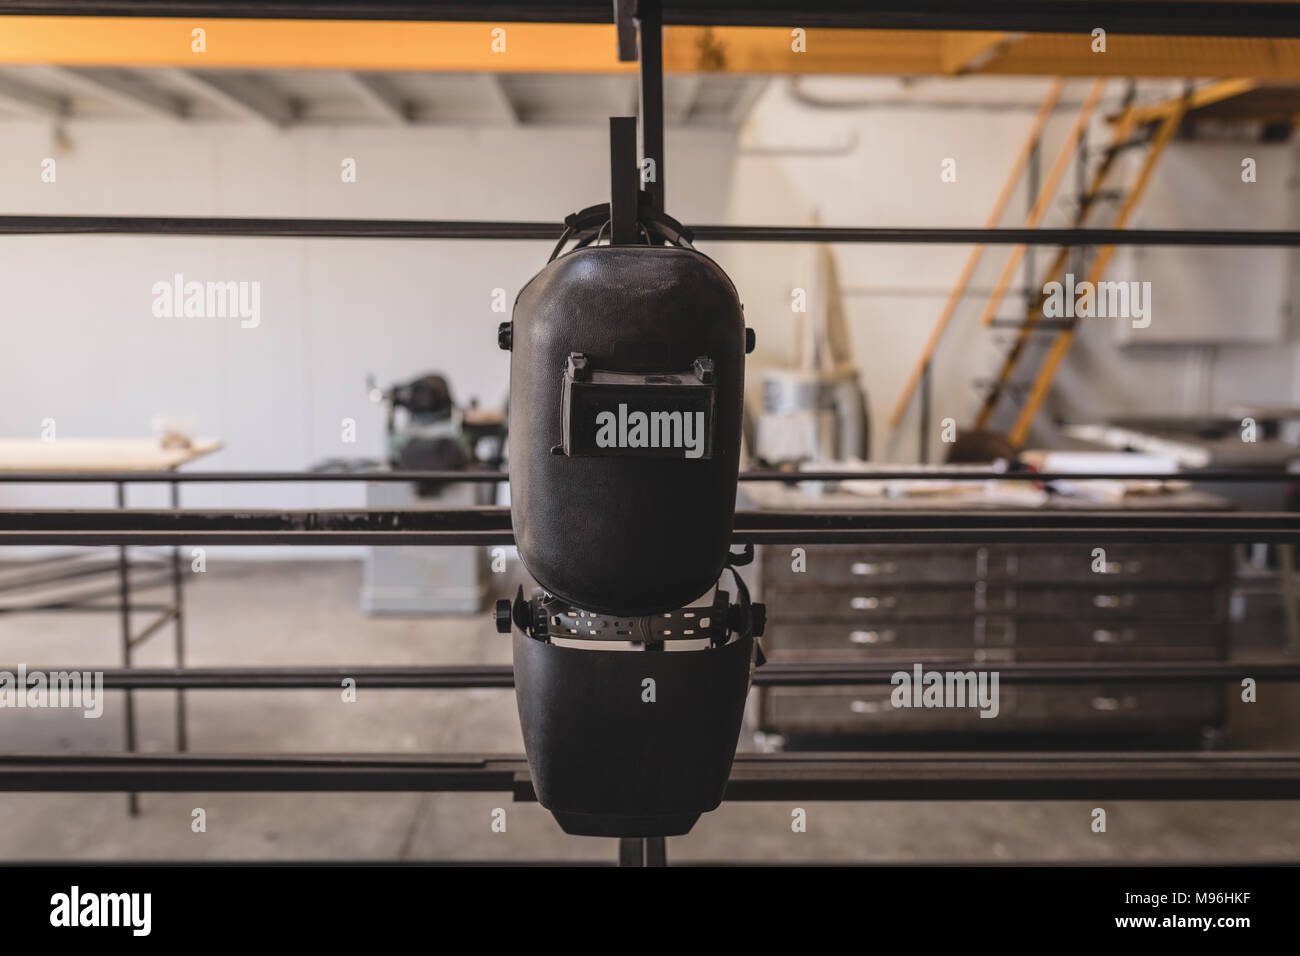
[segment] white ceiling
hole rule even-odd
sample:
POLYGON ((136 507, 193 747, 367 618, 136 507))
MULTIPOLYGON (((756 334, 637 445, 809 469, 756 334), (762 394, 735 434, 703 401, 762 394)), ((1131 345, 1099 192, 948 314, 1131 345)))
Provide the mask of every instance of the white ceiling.
MULTIPOLYGON (((636 113, 638 89, 636 75, 393 72, 371 73, 336 71, 198 71, 168 68, 134 70, 33 65, 0 68, 0 117, 41 115, 57 118, 134 119, 147 116, 178 122, 202 122, 240 119, 283 127, 304 124, 450 124, 465 125, 592 124, 605 122, 608 116, 636 113)), ((673 126, 738 127, 769 80, 765 77, 712 74, 665 76, 665 121, 673 126)))

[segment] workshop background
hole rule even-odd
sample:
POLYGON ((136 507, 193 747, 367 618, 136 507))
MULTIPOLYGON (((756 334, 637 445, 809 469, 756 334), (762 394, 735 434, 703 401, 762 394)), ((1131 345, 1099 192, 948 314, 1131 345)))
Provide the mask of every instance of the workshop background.
MULTIPOLYGON (((147 36, 130 43, 119 20, 100 39, 0 18, 0 203, 4 214, 554 221, 608 196, 608 117, 637 112, 637 74, 613 57, 613 27, 574 32, 543 65, 531 40, 493 53, 485 23, 480 47, 443 56, 437 43, 416 63, 386 40, 417 24, 368 24, 357 35, 320 34, 307 57, 293 34, 234 52, 211 21, 206 55, 147 36)), ((1097 79, 1106 80, 1039 225, 1072 226, 1083 181, 1105 153, 1119 113, 1219 88, 1166 145, 1128 226, 1140 228, 1294 230, 1300 222, 1300 53, 1294 40, 1112 38, 1103 54, 1088 36, 845 30, 822 61, 817 46, 836 31, 808 31, 806 62, 763 44, 790 44, 791 30, 669 31, 665 85, 667 210, 682 223, 982 228, 1059 76, 1064 79, 1031 161, 994 225, 1021 226, 1097 79)), ((221 444, 188 467, 204 471, 299 471, 344 459, 392 463, 387 389, 431 373, 443 376, 458 409, 505 410, 510 367, 495 334, 518 290, 544 264, 550 242, 510 241, 28 235, 0 237, 1 436, 32 442, 55 425, 56 440, 151 439, 173 430, 221 444), (154 283, 184 280, 260 283, 260 319, 155 316, 154 283)), ((747 367, 747 403, 756 418, 765 410, 767 373, 794 368, 816 322, 840 323, 865 401, 869 438, 844 460, 901 465, 944 461, 943 419, 971 422, 1015 332, 977 321, 1012 247, 987 248, 928 371, 928 413, 913 399, 894 428, 889 420, 970 252, 970 246, 697 241, 733 278, 758 341, 747 367)), ((1300 345, 1294 308, 1300 280, 1295 248, 1132 247, 1118 250, 1106 277, 1153 282, 1149 329, 1110 319, 1085 321, 1023 446, 1044 451, 1081 448, 1066 426, 1144 420, 1221 421, 1266 408, 1278 423, 1269 464, 1284 473, 1300 449, 1300 345)), ((608 841, 565 836, 543 808, 495 794, 143 794, 133 817, 122 794, 0 794, 0 856, 6 859, 609 859, 608 841), (206 832, 192 831, 193 808, 206 809, 206 832), (506 832, 493 830, 495 808, 506 808, 506 832)), ((1296 859, 1300 820, 1291 801, 1114 802, 1099 834, 1088 802, 921 802, 809 803, 806 833, 791 830, 791 803, 726 803, 669 846, 672 860, 831 861, 1296 859)), ((386 566, 393 576, 431 574, 429 606, 395 611, 370 592, 382 559, 365 547, 209 546, 201 573, 183 548, 186 666, 509 663, 509 641, 494 630, 490 606, 527 579, 510 548, 500 574, 485 549, 457 548, 421 568, 386 566)), ((519 753, 523 746, 510 690, 397 691, 359 688, 353 704, 333 690, 212 690, 186 694, 189 750, 200 752, 519 753)), ((0 597, 2 664, 120 667, 116 616, 23 607, 114 587, 111 562, 100 573, 5 588, 0 597)), ((1223 654, 1291 654, 1276 556, 1239 546, 1220 577, 1223 654)), ((121 692, 110 691, 102 721, 73 712, 4 712, 0 751, 68 753, 121 750, 121 692)), ((1293 749, 1300 703, 1292 684, 1268 684, 1258 704, 1244 707, 1229 684, 1208 744, 1199 717, 1192 748, 1293 749)), ((182 505, 197 508, 362 508, 383 493, 365 483, 182 485, 182 505)), ((111 485, 2 484, 4 509, 115 507, 111 485)), ((174 693, 135 692, 140 751, 174 749, 174 693)), ((1019 320, 1055 249, 1036 247, 1015 274, 998 316, 1019 320)), ((32 580, 31 564, 67 549, 2 547, 0 585, 32 580)), ((1146 158, 1140 148, 1119 156, 1106 202, 1112 214, 1146 158)), ((172 667, 173 643, 164 633, 139 644, 135 667, 172 667)), ((166 485, 133 485, 129 507, 167 507, 166 485)), ((783 746, 779 732, 746 725, 741 749, 783 746)), ((1176 440, 1196 451, 1195 427, 1176 440)))

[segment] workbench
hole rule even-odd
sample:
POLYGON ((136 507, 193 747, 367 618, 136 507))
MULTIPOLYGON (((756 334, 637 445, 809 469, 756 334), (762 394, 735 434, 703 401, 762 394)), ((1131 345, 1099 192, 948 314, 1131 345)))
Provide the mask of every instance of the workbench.
MULTIPOLYGON (((116 562, 105 562, 96 555, 78 551, 48 557, 0 572, 0 594, 36 591, 39 597, 27 601, 0 597, 0 614, 64 612, 116 612, 119 616, 122 667, 131 668, 134 649, 168 625, 172 626, 176 667, 184 667, 185 643, 182 565, 179 546, 170 547, 170 561, 133 561, 126 545, 118 545, 116 562), (171 602, 133 602, 132 593, 167 586, 171 588, 171 602), (134 612, 153 613, 153 619, 137 633, 132 620, 134 612), (95 578, 114 572, 116 577, 115 587, 95 587, 95 578), (133 578, 133 569, 146 572, 133 578), (102 603, 116 596, 114 603, 102 603)), ((117 508, 127 508, 126 490, 131 472, 142 474, 176 470, 185 464, 220 450, 222 443, 214 439, 199 439, 174 447, 165 447, 155 438, 59 438, 51 440, 0 437, 0 473, 39 475, 41 480, 57 482, 61 477, 96 472, 112 472, 117 508)), ((125 690, 123 741, 128 752, 137 750, 137 730, 132 690, 125 690)), ((175 702, 175 736, 177 751, 188 750, 184 691, 177 691, 175 702)), ((170 483, 170 503, 173 510, 180 507, 179 483, 170 483)), ((139 810, 134 792, 127 805, 134 816, 139 810)))

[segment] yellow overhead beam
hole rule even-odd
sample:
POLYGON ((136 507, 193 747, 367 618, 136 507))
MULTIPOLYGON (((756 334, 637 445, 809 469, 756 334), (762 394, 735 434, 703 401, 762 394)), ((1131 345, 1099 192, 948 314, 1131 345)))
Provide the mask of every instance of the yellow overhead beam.
MULTIPOLYGON (((46 63, 95 67, 185 67, 215 69, 290 69, 606 73, 635 72, 637 65, 617 61, 615 26, 600 24, 453 22, 317 21, 290 20, 0 16, 0 64, 46 63), (203 52, 196 52, 194 30, 203 30, 203 52)), ((957 40, 955 49, 939 32, 727 27, 723 28, 668 26, 664 32, 664 65, 667 72, 939 74, 954 57, 978 53, 957 40)), ((979 46, 988 42, 989 34, 972 34, 979 46)))
POLYGON ((563 64, 566 72, 618 72, 635 69, 635 64, 617 63, 614 26, 444 22, 316 21, 108 17, 14 17, 0 17, 0 63, 39 63, 107 67, 185 67, 203 69, 345 69, 349 70, 550 71, 563 64))
POLYGON ((978 71, 1010 44, 1024 35, 995 32, 964 32, 943 32, 939 34, 940 40, 942 73, 956 75, 978 71))
MULTIPOLYGON (((300 20, 0 16, 0 63, 142 68, 382 70, 601 73, 634 72, 636 65, 617 61, 614 25, 465 22, 314 21, 300 20), (200 52, 195 31, 203 31, 200 52)), ((969 73, 1104 76, 1251 77, 1261 79, 1300 79, 1300 39, 1108 36, 1106 53, 1092 53, 1092 38, 1086 34, 1014 34, 979 32, 671 26, 665 29, 664 60, 668 73, 719 72, 746 74, 939 75, 969 73)))
POLYGON ((1195 90, 1189 96, 1173 98, 1164 102, 1141 107, 1134 107, 1131 111, 1130 123, 1138 125, 1162 120, 1174 113, 1184 113, 1250 92, 1259 86, 1255 80, 1238 78, 1210 84, 1195 90))
POLYGON ((1032 75, 1059 74, 1075 76, 1230 78, 1244 76, 1259 79, 1294 79, 1300 76, 1300 39, 1123 35, 1107 35, 1105 52, 1093 52, 1087 35, 1055 34, 1032 34, 1022 42, 1009 46, 980 72, 1004 75, 1032 75))

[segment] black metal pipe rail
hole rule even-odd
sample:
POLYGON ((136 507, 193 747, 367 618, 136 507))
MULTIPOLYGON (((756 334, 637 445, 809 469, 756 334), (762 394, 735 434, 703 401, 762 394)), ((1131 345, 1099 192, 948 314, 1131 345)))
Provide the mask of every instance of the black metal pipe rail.
MULTIPOLYGON (((260 690, 337 689, 345 678, 354 680, 359 688, 412 690, 509 689, 515 687, 511 665, 268 667, 109 669, 89 667, 40 667, 28 665, 28 672, 94 672, 102 675, 104 689, 169 690, 260 690)), ((1186 683, 1234 681, 1249 677, 1261 682, 1300 682, 1300 659, 1287 658, 1249 661, 1016 662, 970 662, 947 660, 922 663, 923 670, 998 672, 1000 683, 1064 685, 1086 683, 1122 684, 1155 682, 1186 683)), ((754 672, 754 686, 841 686, 890 683, 892 675, 901 670, 911 674, 916 661, 899 659, 864 661, 788 662, 770 660, 754 672)))
MULTIPOLYGON (((1300 37, 1300 24, 1288 3, 1220 2, 1171 3, 1154 0, 1009 0, 975 5, 963 0, 806 0, 800 3, 767 0, 667 0, 662 5, 663 22, 668 25, 723 26, 762 26, 918 30, 968 30, 1030 32, 1088 32, 1100 24, 1113 33, 1170 35, 1300 37)), ((0 14, 79 16, 136 16, 218 18, 610 23, 613 14, 608 0, 565 0, 544 4, 522 0, 274 0, 88 0, 6 0, 0 3, 0 14)))
MULTIPOLYGON (((0 217, 0 235, 76 234, 173 236, 441 240, 557 240, 565 227, 555 222, 222 217, 4 215, 0 217)), ((751 242, 917 244, 992 244, 1074 246, 1173 246, 1300 247, 1300 230, 1274 230, 1003 228, 885 228, 813 226, 691 225, 695 240, 751 242)))
MULTIPOLYGON (((1105 752, 1063 755, 1047 753, 737 754, 725 795, 729 801, 815 800, 1300 800, 1300 754, 1253 752, 1180 754, 1105 752)), ((517 802, 536 800, 523 755, 191 755, 98 754, 94 755, 14 755, 0 757, 0 792, 435 792, 509 792, 517 802)))
MULTIPOLYGON (((924 671, 996 672, 1000 683, 1020 685, 1061 685, 1095 683, 1109 684, 1235 682, 1248 677, 1260 682, 1300 682, 1300 658, 1278 658, 1258 661, 1175 661, 1161 660, 1087 662, 1026 661, 992 661, 970 662, 939 660, 920 662, 924 671)), ((911 675, 918 661, 896 659, 892 660, 830 662, 797 662, 769 661, 754 672, 754 685, 759 686, 836 686, 870 684, 890 684, 892 676, 902 670, 911 675)))
MULTIPOLYGON (((513 543, 509 508, 483 507, 442 510, 37 510, 0 512, 0 544, 11 545, 318 545, 492 545, 513 543)), ((740 511, 735 514, 733 541, 757 544, 861 543, 1124 542, 1291 542, 1300 537, 1300 512, 1098 511, 1072 509, 955 512, 935 511, 818 512, 740 511)))
MULTIPOLYGON (((100 471, 72 472, 52 471, 0 472, 0 484, 61 484, 136 483, 140 484, 426 482, 508 483, 509 474, 501 471, 386 471, 353 472, 295 471, 100 471)), ((1277 483, 1300 482, 1300 474, 1261 468, 1238 468, 1159 472, 1123 473, 1095 471, 1078 473, 976 470, 948 471, 918 469, 819 471, 794 472, 760 469, 739 472, 740 482, 780 482, 873 480, 886 481, 944 481, 979 482, 997 480, 1044 482, 1094 480, 1140 481, 1182 481, 1212 483, 1277 483)))

